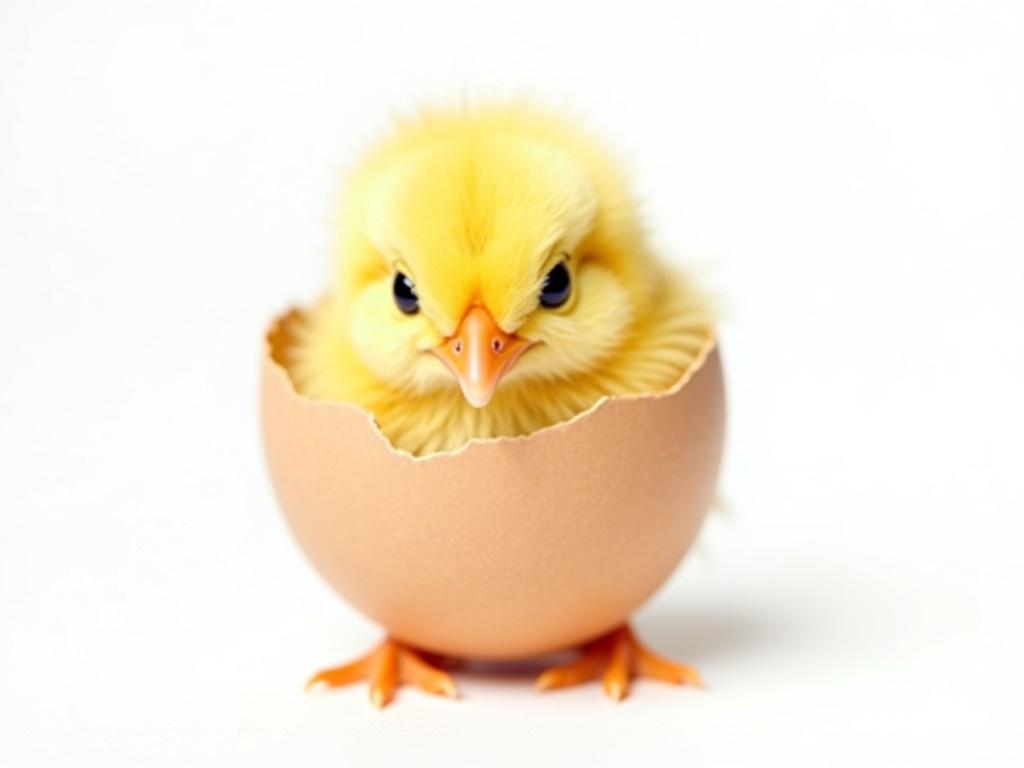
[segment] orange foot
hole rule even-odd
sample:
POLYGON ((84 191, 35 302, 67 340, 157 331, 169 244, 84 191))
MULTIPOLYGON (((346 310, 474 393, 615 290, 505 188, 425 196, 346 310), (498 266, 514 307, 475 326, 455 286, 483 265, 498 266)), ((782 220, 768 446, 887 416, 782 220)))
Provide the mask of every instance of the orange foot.
POLYGON ((307 690, 317 687, 335 688, 361 680, 369 680, 369 693, 372 704, 380 710, 392 700, 396 688, 403 683, 413 685, 429 693, 453 698, 457 698, 457 690, 449 674, 428 664, 411 648, 389 638, 364 656, 350 663, 318 672, 306 683, 307 690))
POLYGON ((548 669, 539 676, 536 682, 537 688, 543 691, 576 685, 601 676, 605 693, 616 702, 627 696, 631 679, 638 676, 656 679, 676 684, 704 685, 697 671, 686 665, 670 661, 654 653, 639 642, 627 624, 617 629, 583 647, 581 658, 573 663, 548 669))

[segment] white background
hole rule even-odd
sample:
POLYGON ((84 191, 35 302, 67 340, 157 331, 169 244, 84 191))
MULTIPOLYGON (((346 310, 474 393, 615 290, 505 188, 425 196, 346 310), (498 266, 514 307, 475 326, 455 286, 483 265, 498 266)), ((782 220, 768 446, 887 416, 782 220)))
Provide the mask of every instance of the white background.
POLYGON ((643 4, 421 3, 25 3, 0 9, 0 765, 206 765, 483 764, 1020 765, 1022 667, 1024 302, 1024 14, 1019 3, 819 2, 643 4), (398 110, 463 95, 531 94, 576 113, 627 158, 659 246, 721 296, 731 422, 722 492, 732 511, 712 518, 696 552, 636 620, 651 645, 696 664, 711 685, 704 693, 640 682, 623 706, 609 704, 596 686, 538 697, 527 670, 486 670, 457 678, 465 699, 454 704, 407 691, 383 714, 370 709, 364 688, 307 696, 300 686, 310 671, 363 651, 380 633, 331 594, 306 564, 281 523, 262 464, 256 409, 260 332, 271 314, 292 301, 311 301, 327 283, 340 172, 398 110))

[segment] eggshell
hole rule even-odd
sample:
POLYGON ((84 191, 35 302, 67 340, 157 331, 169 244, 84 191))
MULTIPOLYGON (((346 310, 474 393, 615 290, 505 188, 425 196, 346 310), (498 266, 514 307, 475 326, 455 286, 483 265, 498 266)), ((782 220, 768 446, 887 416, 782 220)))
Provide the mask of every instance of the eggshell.
POLYGON ((293 310, 270 328, 262 371, 262 420, 267 460, 279 501, 296 540, 328 583, 358 609, 397 638, 427 650, 459 657, 508 660, 574 646, 608 631, 624 621, 666 580, 694 540, 714 491, 723 442, 724 398, 720 360, 712 334, 698 360, 666 394, 607 398, 571 420, 522 437, 473 440, 458 451, 416 458, 394 450, 367 412, 352 404, 314 401, 297 394, 280 359, 300 312, 293 310))

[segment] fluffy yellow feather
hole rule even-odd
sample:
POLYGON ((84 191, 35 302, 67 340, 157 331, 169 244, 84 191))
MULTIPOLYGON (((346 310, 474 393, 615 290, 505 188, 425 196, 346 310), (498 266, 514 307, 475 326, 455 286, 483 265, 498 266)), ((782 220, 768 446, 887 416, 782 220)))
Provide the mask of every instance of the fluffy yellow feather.
POLYGON ((683 278, 658 261, 647 242, 625 179, 608 152, 586 133, 552 114, 520 105, 435 110, 398 124, 391 134, 369 152, 351 175, 343 201, 336 285, 330 295, 305 319, 284 359, 298 390, 311 398, 354 402, 370 412, 395 448, 417 455, 458 448, 471 438, 519 435, 571 418, 607 395, 658 392, 674 385, 708 339, 711 325, 705 303, 683 278), (520 339, 530 347, 501 372, 486 406, 473 406, 438 350, 447 347, 461 355, 460 328, 473 307, 481 308, 502 339, 520 339), (560 264, 569 272, 569 296, 558 306, 545 306, 539 299, 553 268, 560 264), (396 275, 406 277, 417 302, 413 311, 401 311, 394 295, 396 275))

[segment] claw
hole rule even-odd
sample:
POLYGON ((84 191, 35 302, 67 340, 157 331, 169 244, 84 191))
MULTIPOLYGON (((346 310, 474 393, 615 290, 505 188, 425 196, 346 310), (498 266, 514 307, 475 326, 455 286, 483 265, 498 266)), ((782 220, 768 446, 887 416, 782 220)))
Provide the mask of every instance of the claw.
POLYGON ((369 681, 369 696, 371 704, 378 709, 382 709, 392 701, 396 690, 402 684, 410 684, 426 692, 450 698, 457 698, 457 690, 449 674, 428 664, 420 658, 414 650, 396 641, 389 639, 368 654, 350 663, 318 672, 306 684, 306 690, 318 687, 335 688, 365 679, 369 681))
POLYGON ((343 686, 367 677, 374 653, 370 653, 352 662, 338 667, 321 670, 312 676, 304 686, 307 691, 320 687, 329 688, 343 686))
POLYGON ((635 677, 646 677, 676 684, 703 685, 700 675, 692 667, 671 661, 651 651, 637 640, 628 626, 624 625, 605 636, 585 646, 581 657, 574 662, 546 670, 536 679, 536 687, 543 691, 576 685, 600 677, 605 694, 614 701, 620 701, 628 696, 631 680, 635 677))

